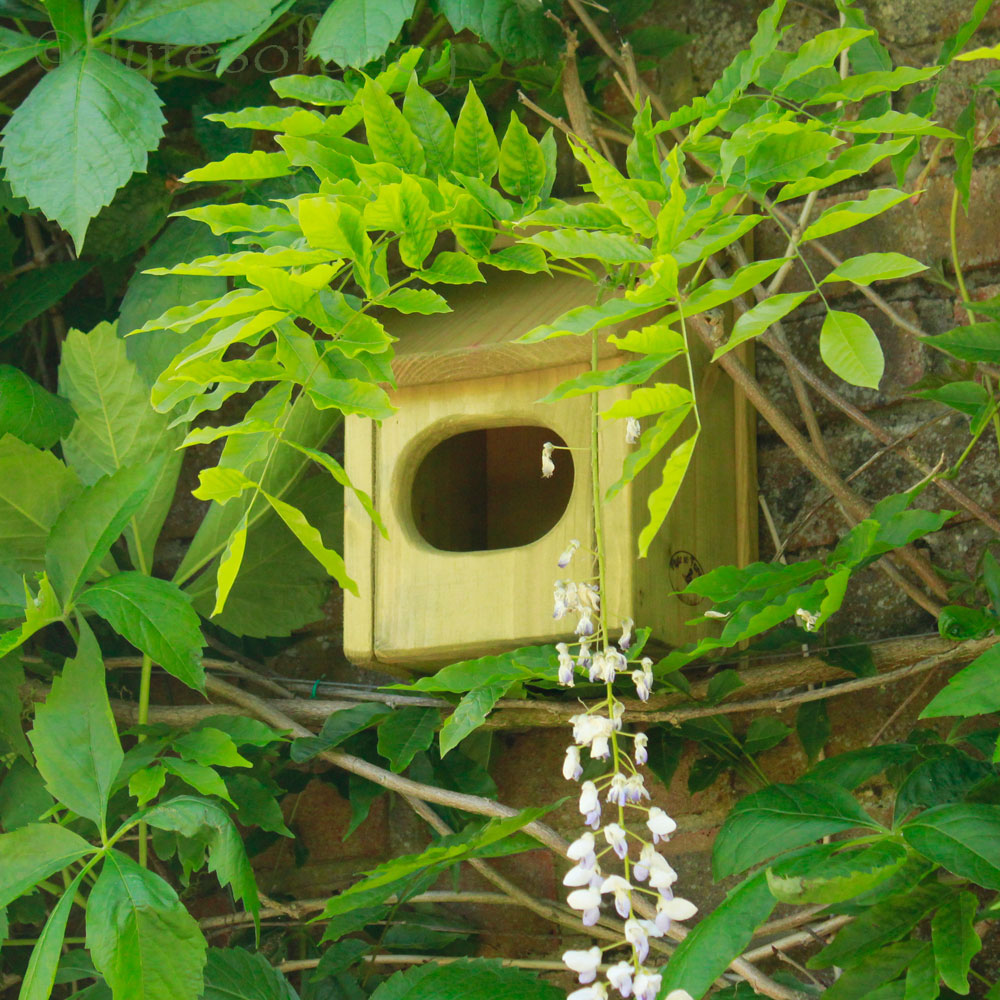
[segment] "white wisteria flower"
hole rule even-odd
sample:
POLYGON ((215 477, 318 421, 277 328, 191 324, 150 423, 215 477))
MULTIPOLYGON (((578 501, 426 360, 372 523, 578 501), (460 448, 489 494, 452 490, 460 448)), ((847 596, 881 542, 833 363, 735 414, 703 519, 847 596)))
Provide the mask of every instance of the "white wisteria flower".
POLYGON ((571 843, 567 849, 567 857, 590 869, 596 865, 596 842, 593 832, 587 831, 571 843))
POLYGON ((588 886, 594 881, 595 876, 602 876, 600 867, 596 862, 591 866, 587 866, 582 862, 568 870, 562 881, 563 885, 569 887, 574 888, 588 886))
POLYGON ((795 617, 797 621, 806 632, 815 632, 817 628, 817 624, 819 617, 819 613, 813 613, 803 608, 798 608, 795 613, 795 617))
POLYGON ((602 895, 612 893, 614 897, 615 907, 619 915, 624 919, 630 917, 632 912, 631 893, 633 888, 630 882, 622 876, 612 875, 605 879, 599 888, 602 895))
POLYGON ((578 622, 574 630, 576 635, 581 636, 590 636, 594 634, 595 628, 590 609, 583 609, 578 622))
POLYGON ((619 648, 623 653, 627 652, 631 644, 632 630, 634 626, 634 622, 632 618, 625 618, 622 623, 622 633, 618 643, 619 648))
POLYGON ((666 934, 669 930, 672 921, 683 921, 689 919, 697 912, 697 907, 691 901, 678 897, 661 897, 658 901, 655 925, 662 934, 666 934))
POLYGON ((596 830, 600 827, 601 806, 596 786, 593 781, 585 781, 581 787, 581 793, 579 806, 580 812, 584 815, 586 824, 596 830))
POLYGON ((641 426, 639 421, 635 416, 626 417, 626 444, 634 444, 638 443, 641 437, 641 426))
POLYGON ((658 843, 660 839, 667 840, 677 827, 675 821, 665 812, 660 808, 655 806, 650 809, 646 825, 653 835, 653 843, 658 843))
POLYGON ((575 686, 574 674, 575 668, 575 663, 566 643, 561 642, 556 644, 556 649, 558 656, 558 680, 561 685, 569 687, 575 686))
POLYGON ((584 985, 593 982, 596 978, 597 972, 601 962, 602 953, 599 947, 594 946, 586 950, 569 950, 562 954, 563 963, 572 971, 578 974, 579 982, 584 985))
POLYGON ((634 762, 638 765, 643 765, 647 763, 648 759, 648 735, 643 732, 634 734, 634 762))
POLYGON ((558 564, 559 568, 564 568, 568 566, 574 555, 581 545, 579 539, 571 539, 567 546, 561 554, 558 560, 558 564))
POLYGON ((620 772, 613 775, 606 794, 606 801, 609 803, 623 806, 626 802, 626 785, 628 780, 624 774, 620 772))
POLYGON ((569 780, 578 780, 582 774, 582 767, 579 747, 575 745, 570 745, 567 749, 562 771, 564 779, 569 780))
POLYGON ((652 668, 652 660, 648 657, 643 657, 640 663, 640 669, 632 671, 632 680, 636 688, 637 696, 644 702, 648 701, 650 696, 654 679, 652 668))
MULTIPOLYGON (((635 1000, 656 1000, 662 981, 662 975, 644 970, 634 977, 633 988, 635 1000)), ((682 1000, 679 997, 673 1000, 682 1000)), ((672 992, 669 997, 674 997, 672 992)), ((687 1000, 693 1000, 688 996, 687 1000)))
POLYGON ((568 995, 567 1000, 608 1000, 607 990, 602 982, 596 982, 591 985, 579 989, 568 995))
POLYGON ((633 947, 637 961, 642 964, 648 955, 649 947, 647 930, 640 921, 633 917, 625 921, 624 930, 624 935, 627 942, 633 947))
POLYGON ((620 961, 608 968, 606 975, 609 984, 624 998, 628 998, 632 990, 632 981, 634 970, 632 964, 626 961, 620 961))
POLYGON ((627 778, 624 791, 626 803, 637 804, 644 798, 649 799, 650 797, 641 774, 635 773, 627 778))
POLYGON ((544 442, 542 450, 542 457, 541 461, 542 475, 545 478, 550 478, 556 469, 552 459, 552 455, 555 445, 551 442, 544 442))
POLYGON ((567 898, 567 904, 573 909, 582 911, 581 919, 584 926, 592 926, 599 919, 601 900, 601 893, 595 888, 581 888, 570 892, 567 898))
POLYGON ((625 830, 618 823, 611 823, 604 827, 603 833, 607 842, 611 847, 620 860, 624 860, 628 853, 628 847, 625 830))

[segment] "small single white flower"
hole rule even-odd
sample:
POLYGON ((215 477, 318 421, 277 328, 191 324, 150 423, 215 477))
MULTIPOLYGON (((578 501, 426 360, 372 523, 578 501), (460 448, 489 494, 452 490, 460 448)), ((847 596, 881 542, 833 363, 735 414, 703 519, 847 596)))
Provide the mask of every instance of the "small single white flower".
POLYGON ((558 566, 561 568, 568 566, 576 550, 580 547, 580 543, 578 539, 571 539, 567 546, 558 559, 558 566))
POLYGON ((814 614, 803 608, 798 608, 795 613, 795 617, 798 623, 808 632, 812 632, 816 631, 819 614, 814 614))
POLYGON ((625 775, 619 772, 613 775, 606 796, 606 802, 617 805, 624 805, 626 801, 626 786, 627 780, 625 775))
POLYGON ((632 672, 631 678, 636 688, 637 696, 644 702, 648 701, 650 696, 654 679, 652 671, 652 660, 648 657, 644 657, 640 662, 640 669, 637 669, 632 672))
POLYGON ((592 658, 588 642, 581 642, 576 662, 578 667, 584 669, 588 668, 591 662, 592 658))
POLYGON ((594 613, 599 613, 600 609, 600 595, 598 587, 592 584, 586 583, 582 583, 577 586, 577 594, 580 601, 581 607, 589 607, 594 613))
POLYGON ((572 971, 577 973, 581 984, 587 984, 594 981, 601 962, 602 953, 599 947, 595 946, 586 950, 569 950, 562 954, 563 963, 572 971))
POLYGON ((618 643, 619 647, 623 653, 628 651, 631 644, 631 639, 634 622, 632 618, 626 618, 622 623, 622 634, 618 643))
POLYGON ((624 934, 626 941, 633 947, 638 963, 644 962, 648 954, 649 946, 647 932, 640 922, 633 917, 625 921, 624 934))
POLYGON ((575 666, 573 658, 569 651, 567 644, 562 642, 555 645, 558 656, 558 682, 564 686, 572 687, 575 686, 574 674, 575 666))
POLYGON ((589 887, 577 889, 569 893, 567 897, 567 903, 573 909, 584 911, 600 906, 601 902, 601 893, 597 890, 589 887))
POLYGON ((604 827, 603 831, 605 838, 619 859, 624 860, 628 852, 628 848, 625 830, 615 822, 604 827))
POLYGON ((547 442, 543 444, 541 465, 542 467, 542 476, 549 479, 553 474, 555 470, 555 466, 552 457, 553 450, 555 446, 552 442, 547 442))
POLYGON ((633 967, 628 961, 621 961, 609 967, 606 974, 608 982, 619 993, 622 998, 628 998, 632 990, 633 967))
POLYGON ((592 760, 596 760, 609 759, 611 752, 609 739, 609 735, 602 734, 597 736, 592 740, 588 749, 592 760))
POLYGON ((722 612, 714 609, 710 609, 703 612, 704 617, 715 619, 726 619, 730 617, 731 613, 729 612, 722 612))
POLYGON ((589 868, 593 868, 596 862, 595 848, 596 842, 593 833, 587 831, 571 843, 567 849, 567 857, 571 860, 578 861, 582 865, 589 868))
POLYGON ((594 808, 599 806, 599 799, 597 787, 593 781, 588 780, 582 783, 579 804, 579 811, 585 815, 591 812, 594 808))
POLYGON ((649 794, 646 788, 641 774, 636 773, 628 777, 625 783, 624 791, 626 803, 635 804, 639 802, 644 798, 649 799, 649 794))
POLYGON ((569 870, 562 880, 562 884, 567 887, 576 887, 589 886, 599 866, 587 867, 582 862, 569 870))
POLYGON ((611 721, 613 729, 617 731, 621 731, 623 723, 623 719, 625 708, 624 704, 616 700, 613 703, 611 721))
POLYGON ((573 611, 579 611, 581 607, 579 596, 579 586, 573 581, 564 581, 565 588, 565 599, 568 610, 573 611))
POLYGON ((677 873, 662 855, 658 853, 652 845, 647 845, 650 849, 650 854, 645 856, 645 860, 649 873, 650 886, 659 891, 664 898, 672 898, 672 886, 678 879, 677 873))
MULTIPOLYGON (((648 970, 642 970, 635 977, 633 985, 635 1000, 656 1000, 662 981, 661 974, 649 972, 648 970)), ((673 992, 684 992, 682 991, 673 991, 667 999, 681 1000, 681 997, 673 998, 673 992)), ((693 1000, 686 993, 687 1000, 693 1000)))
POLYGON ((628 417, 626 420, 626 444, 635 444, 639 442, 641 435, 641 426, 637 417, 628 417))
POLYGON ((648 759, 648 735, 645 733, 636 733, 634 739, 634 760, 637 765, 643 765, 647 763, 648 759))
POLYGON ((672 833, 676 830, 677 826, 673 819, 659 807, 651 807, 646 825, 650 830, 653 835, 654 843, 658 843, 660 839, 667 840, 672 833))
POLYGON ((576 635, 581 636, 590 636, 594 634, 595 628, 591 617, 591 613, 589 609, 585 609, 581 612, 581 616, 574 630, 576 635))
POLYGON ((658 857, 656 850, 651 844, 645 844, 641 850, 639 860, 635 864, 632 871, 633 877, 639 882, 643 882, 648 878, 650 869, 654 856, 658 857))
POLYGON ((606 683, 607 670, 606 665, 606 660, 604 652, 597 650, 591 657, 589 672, 588 676, 591 683, 606 683))
POLYGON ((697 912, 697 907, 685 898, 671 897, 662 897, 658 900, 655 925, 661 935, 668 933, 672 922, 687 920, 697 912))
POLYGON ((562 772, 565 780, 578 780, 582 774, 582 768, 579 747, 572 745, 567 748, 562 772))
POLYGON ((605 879, 600 888, 602 895, 613 892, 616 910, 623 919, 628 918, 632 913, 631 895, 632 887, 628 880, 618 875, 613 875, 605 879))

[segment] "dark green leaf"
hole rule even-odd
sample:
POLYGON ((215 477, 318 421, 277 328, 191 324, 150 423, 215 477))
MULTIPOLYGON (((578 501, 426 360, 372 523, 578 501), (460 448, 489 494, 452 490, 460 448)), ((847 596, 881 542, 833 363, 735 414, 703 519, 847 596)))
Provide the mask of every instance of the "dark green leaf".
POLYGON ((0 365, 0 434, 10 433, 29 444, 42 448, 49 448, 68 433, 75 419, 73 408, 62 397, 54 395, 18 369, 8 365, 0 365))
POLYGON ((63 509, 52 528, 45 560, 53 588, 64 604, 71 601, 105 557, 114 541, 121 535, 129 521, 141 506, 154 483, 159 467, 155 465, 124 468, 111 475, 104 476, 85 488, 63 509))
POLYGON ((302 737, 294 740, 290 751, 292 759, 298 763, 305 761, 325 750, 331 749, 351 736, 373 725, 379 720, 389 715, 393 711, 387 706, 373 701, 335 712, 327 718, 318 736, 312 737, 302 737))
POLYGON ((12 832, 0 834, 0 849, 3 853, 3 865, 0 869, 0 908, 5 906, 54 873, 59 871, 93 851, 91 845, 77 834, 55 823, 30 823, 12 832))
MULTIPOLYGON (((891 981, 908 967, 924 945, 918 941, 904 941, 889 946, 868 956, 865 960, 844 972, 824 994, 825 1000, 875 1000, 878 988, 891 981)), ((879 996, 877 1000, 891 1000, 894 996, 902 1000, 903 984, 899 983, 896 992, 886 992, 884 996, 879 996)))
POLYGON ((44 268, 37 268, 20 276, 0 291, 0 341, 19 333, 25 325, 62 300, 69 292, 93 267, 93 261, 57 261, 44 268))
POLYGON ((54 984, 68 919, 74 900, 84 876, 81 872, 66 887, 64 892, 52 910, 32 951, 19 996, 19 1000, 48 1000, 54 984))
POLYGON ((45 702, 36 709, 34 726, 30 734, 38 768, 51 794, 68 808, 102 826, 112 785, 123 760, 123 754, 107 694, 104 662, 96 640, 86 623, 78 619, 80 639, 76 657, 65 662, 61 676, 55 677, 45 702))
POLYGON ((88 898, 86 943, 96 966, 116 996, 137 1000, 199 1000, 202 993, 206 944, 197 923, 168 884, 157 875, 140 867, 131 858, 113 849, 107 855, 100 875, 88 898))
POLYGON ((743 739, 743 748, 746 753, 752 755, 760 753, 773 748, 783 741, 793 730, 778 719, 773 717, 761 717, 752 721, 743 739))
POLYGON ((848 789, 855 788, 891 767, 900 765, 910 760, 917 751, 916 747, 909 744, 885 744, 845 752, 818 762, 807 775, 807 779, 836 784, 848 789))
POLYGON ((947 684, 921 712, 921 718, 931 718, 950 715, 966 717, 1000 710, 1000 644, 991 647, 949 679, 947 684))
POLYGON ((22 196, 70 233, 79 252, 90 221, 134 172, 146 170, 147 152, 157 146, 165 119, 159 110, 162 102, 146 77, 93 46, 87 46, 54 70, 46 74, 16 110, 6 126, 3 159, 6 177, 15 194, 22 196))
POLYGON ((700 921, 678 946, 663 971, 663 980, 660 992, 663 996, 675 989, 684 989, 694 997, 702 997, 735 957, 741 953, 749 942, 755 929, 768 918, 777 902, 768 889, 764 871, 749 878, 730 892, 722 903, 700 921))
POLYGON ((442 757, 485 722, 486 718, 497 702, 512 685, 513 681, 501 681, 477 687, 465 694, 454 711, 445 720, 441 727, 439 737, 440 751, 442 757))
POLYGON ((982 943, 974 927, 979 901, 971 892, 962 891, 939 908, 933 916, 931 926, 934 958, 938 973, 946 986, 963 996, 969 992, 968 977, 972 958, 982 949, 982 943))
POLYGON ((984 322, 956 328, 946 333, 931 337, 920 338, 923 342, 965 361, 993 363, 1000 361, 1000 322, 984 322))
POLYGON ((280 971, 271 966, 266 957, 260 952, 252 953, 242 948, 209 948, 204 973, 204 994, 201 1000, 298 1000, 297 994, 280 971))
POLYGON ((454 149, 454 126, 446 110, 427 90, 420 86, 415 73, 407 85, 403 107, 403 114, 421 145, 431 178, 446 173, 451 165, 454 149))
POLYGON ((488 997, 492 1000, 559 1000, 563 993, 558 987, 522 970, 506 967, 497 959, 464 959, 445 965, 432 963, 396 973, 377 988, 371 996, 371 1000, 465 1000, 470 997, 488 997))
POLYGON ((879 825, 870 818, 847 791, 833 783, 801 782, 794 785, 772 785, 741 800, 730 813, 717 836, 713 851, 713 871, 717 879, 742 871, 754 864, 784 850, 806 844, 820 837, 858 827, 879 829, 879 825))
POLYGON ((993 889, 1000 889, 1000 839, 996 834, 1000 820, 1000 806, 975 804, 946 804, 927 810, 903 826, 902 832, 908 843, 919 852, 955 874, 965 877, 982 886, 993 889))
POLYGON ((391 770, 397 773, 404 771, 418 752, 426 750, 433 741, 434 734, 441 722, 440 710, 433 708, 403 707, 394 709, 392 714, 382 720, 378 727, 378 752, 389 760, 391 770))
POLYGON ((413 11, 414 0, 333 0, 314 30, 308 54, 342 66, 359 68, 382 56, 399 33, 404 23, 413 11))
POLYGON ((192 609, 189 598, 173 583, 136 572, 124 572, 98 581, 81 594, 79 600, 105 618, 117 632, 175 677, 196 690, 204 690, 204 674, 201 658, 204 641, 196 612, 192 609))
POLYGON ((172 748, 185 759, 204 766, 241 767, 251 767, 251 762, 239 754, 235 741, 224 731, 203 725, 173 739, 172 748))
POLYGON ((267 17, 276 0, 242 0, 238 5, 222 0, 128 0, 124 8, 105 35, 132 40, 170 45, 189 45, 196 46, 228 40, 252 30, 267 17))

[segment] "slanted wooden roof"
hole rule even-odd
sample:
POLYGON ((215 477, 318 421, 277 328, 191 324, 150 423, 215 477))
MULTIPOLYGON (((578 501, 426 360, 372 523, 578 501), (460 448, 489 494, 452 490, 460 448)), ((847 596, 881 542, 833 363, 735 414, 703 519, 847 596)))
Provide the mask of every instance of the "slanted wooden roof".
MULTIPOLYGON (((530 274, 497 271, 486 267, 487 282, 461 286, 438 286, 438 290, 448 301, 454 312, 434 315, 388 315, 380 317, 389 333, 400 339, 395 345, 394 372, 399 386, 416 385, 486 377, 548 368, 590 359, 591 345, 590 336, 563 336, 533 344, 514 342, 536 326, 551 322, 571 308, 595 303, 595 288, 590 282, 564 274, 530 274)), ((601 357, 614 356, 619 351, 606 341, 611 328, 601 331, 601 357)))

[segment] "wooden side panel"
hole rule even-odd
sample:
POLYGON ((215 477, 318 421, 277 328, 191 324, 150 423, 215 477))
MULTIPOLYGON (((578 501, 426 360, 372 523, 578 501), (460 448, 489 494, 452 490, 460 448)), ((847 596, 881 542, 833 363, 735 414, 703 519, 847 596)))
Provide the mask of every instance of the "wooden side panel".
MULTIPOLYGON (((372 665, 375 661, 373 645, 374 609, 374 546, 377 533, 371 520, 352 491, 344 490, 344 555, 347 573, 358 585, 359 597, 344 590, 344 650, 347 658, 361 665, 372 665)), ((377 428, 373 421, 349 415, 345 420, 345 470, 354 486, 375 496, 375 466, 377 455, 377 428)))

